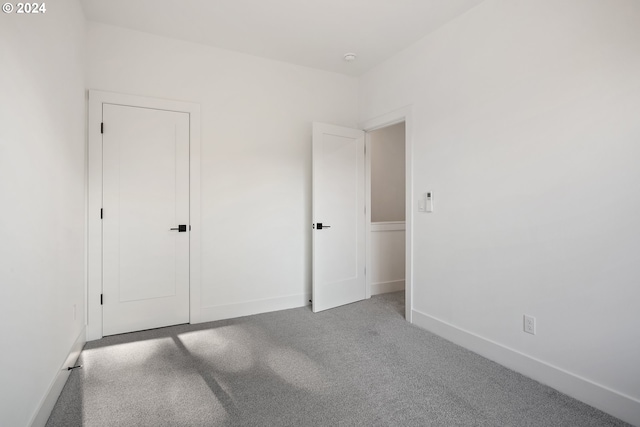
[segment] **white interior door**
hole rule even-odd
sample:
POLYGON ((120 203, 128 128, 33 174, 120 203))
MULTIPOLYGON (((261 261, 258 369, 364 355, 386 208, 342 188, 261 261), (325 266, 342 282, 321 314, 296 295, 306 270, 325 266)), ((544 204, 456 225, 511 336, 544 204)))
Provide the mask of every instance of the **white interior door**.
POLYGON ((110 335, 189 322, 189 115, 184 113, 110 104, 103 104, 103 301, 103 335, 110 335))
POLYGON ((365 266, 365 192, 364 131, 318 123, 314 123, 312 144, 313 188, 312 196, 313 210, 313 239, 312 307, 315 312, 366 299, 365 266))

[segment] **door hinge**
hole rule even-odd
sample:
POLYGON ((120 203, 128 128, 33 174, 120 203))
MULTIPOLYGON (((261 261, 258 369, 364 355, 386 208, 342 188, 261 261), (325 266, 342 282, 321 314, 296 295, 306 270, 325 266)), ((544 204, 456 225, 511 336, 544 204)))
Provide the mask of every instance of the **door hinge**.
POLYGON ((103 208, 101 208, 100 211, 100 218, 103 219, 103 208))
POLYGON ((104 132, 104 124, 105 123, 101 122, 101 127, 100 131, 102 135, 104 132))
POLYGON ((100 297, 100 305, 103 305, 103 294, 101 294, 100 297))

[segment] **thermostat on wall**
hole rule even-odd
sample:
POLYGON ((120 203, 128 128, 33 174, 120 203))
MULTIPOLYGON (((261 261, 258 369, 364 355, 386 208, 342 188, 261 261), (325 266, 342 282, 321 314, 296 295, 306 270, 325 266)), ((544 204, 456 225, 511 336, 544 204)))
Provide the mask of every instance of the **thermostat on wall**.
POLYGON ((421 212, 433 212, 433 192, 425 192, 427 193, 423 193, 422 197, 418 200, 418 211, 421 212))
POLYGON ((426 206, 426 212, 433 212, 433 192, 428 192, 425 194, 426 206))

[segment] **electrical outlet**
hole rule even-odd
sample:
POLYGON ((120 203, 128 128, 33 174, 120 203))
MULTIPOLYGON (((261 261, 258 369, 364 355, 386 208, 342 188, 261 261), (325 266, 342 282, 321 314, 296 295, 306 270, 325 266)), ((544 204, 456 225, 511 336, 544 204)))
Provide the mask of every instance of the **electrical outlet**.
POLYGON ((524 332, 534 335, 536 334, 536 321, 535 317, 524 315, 524 332))

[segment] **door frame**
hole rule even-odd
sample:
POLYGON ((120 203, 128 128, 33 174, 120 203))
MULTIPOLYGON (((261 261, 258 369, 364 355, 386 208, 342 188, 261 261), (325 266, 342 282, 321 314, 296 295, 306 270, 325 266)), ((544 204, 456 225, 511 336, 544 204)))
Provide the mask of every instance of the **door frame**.
MULTIPOLYGON (((102 290, 102 221, 100 215, 102 207, 102 138, 101 129, 103 104, 110 104, 188 113, 189 117, 189 222, 191 226, 189 249, 189 323, 199 323, 201 315, 201 256, 200 159, 201 144, 200 125, 200 104, 94 90, 88 90, 87 164, 87 239, 86 244, 87 286, 86 290, 87 300, 86 325, 87 341, 103 338, 103 324, 101 298, 102 290)), ((104 130, 108 132, 108 122, 104 130)))
POLYGON ((366 221, 366 279, 366 297, 371 298, 371 208, 371 160, 370 156, 371 150, 370 132, 403 122, 405 123, 405 319, 412 324, 413 264, 413 239, 412 234, 414 217, 413 206, 413 133, 412 106, 402 108, 360 123, 359 128, 365 130, 365 167, 366 175, 365 179, 366 221))

